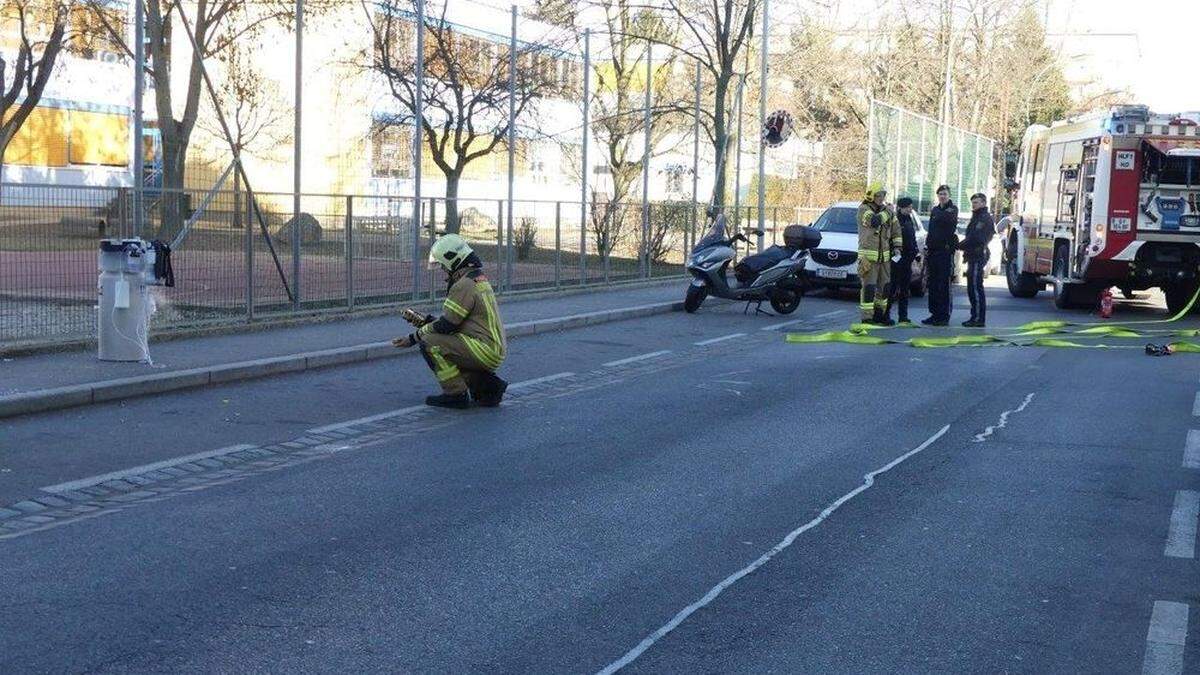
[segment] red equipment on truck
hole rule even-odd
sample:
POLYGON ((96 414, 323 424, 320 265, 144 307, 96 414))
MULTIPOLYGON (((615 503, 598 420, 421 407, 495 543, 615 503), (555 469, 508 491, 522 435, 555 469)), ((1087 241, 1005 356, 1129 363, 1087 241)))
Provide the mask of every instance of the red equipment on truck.
POLYGON ((1114 285, 1127 294, 1157 286, 1164 291, 1170 313, 1178 313, 1192 299, 1200 280, 1200 113, 1157 115, 1144 106, 1118 106, 1105 113, 1028 128, 1024 136, 1016 178, 1018 188, 1014 209, 1014 224, 1005 241, 1005 267, 1009 292, 1016 297, 1033 297, 1048 285, 1052 286, 1057 307, 1095 307, 1101 291, 1114 285))

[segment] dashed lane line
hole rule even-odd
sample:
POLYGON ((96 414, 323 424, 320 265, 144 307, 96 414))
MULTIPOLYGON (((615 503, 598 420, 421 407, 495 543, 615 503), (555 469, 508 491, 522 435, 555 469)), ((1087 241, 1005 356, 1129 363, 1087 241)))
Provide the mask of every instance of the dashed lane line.
POLYGON ((310 429, 305 432, 309 434, 322 434, 343 429, 348 427, 357 426, 374 422, 385 420, 426 409, 426 405, 416 405, 395 410, 324 426, 310 429))
POLYGON ((1189 469, 1200 469, 1200 430, 1189 430, 1186 442, 1184 456, 1182 466, 1189 469))
POLYGON ((660 351, 652 352, 609 362, 603 363, 603 367, 614 367, 651 359, 670 354, 672 350, 662 350, 660 351))
POLYGON ((256 447, 248 444, 241 444, 213 450, 205 451, 129 468, 83 478, 40 488, 44 492, 58 494, 111 481, 123 479, 127 477, 156 471, 198 461, 226 455, 256 447))
POLYGON ((735 333, 733 334, 692 343, 696 346, 705 346, 743 337, 747 335, 746 333, 735 333))
POLYGON ((1142 668, 1143 675, 1177 675, 1183 672, 1185 648, 1188 628, 1189 606, 1184 603, 1168 601, 1155 601, 1146 640, 1146 649, 1142 668))
POLYGON ((575 372, 563 372, 542 377, 511 384, 508 386, 508 391, 515 391, 546 383, 556 381, 575 376, 575 372))
POLYGON ((1164 553, 1167 557, 1191 559, 1195 557, 1195 550, 1198 518, 1200 518, 1200 492, 1188 490, 1181 490, 1176 492, 1164 553))
POLYGON ((810 320, 805 318, 803 319, 796 319, 779 323, 773 324, 760 328, 761 331, 771 331, 801 323, 810 320))

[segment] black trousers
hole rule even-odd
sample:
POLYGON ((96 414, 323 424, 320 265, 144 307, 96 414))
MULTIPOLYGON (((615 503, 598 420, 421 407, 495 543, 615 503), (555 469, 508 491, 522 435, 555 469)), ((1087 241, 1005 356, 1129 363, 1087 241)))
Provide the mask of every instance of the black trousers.
POLYGON ((931 317, 937 321, 948 321, 952 311, 950 287, 953 258, 953 253, 949 251, 930 251, 928 255, 927 263, 928 277, 928 306, 931 317))
POLYGON ((891 286, 889 295, 887 316, 890 316, 890 311, 893 304, 899 308, 899 318, 905 321, 908 317, 908 303, 911 291, 912 267, 912 260, 903 259, 897 263, 891 263, 891 286))
POLYGON ((971 319, 980 322, 985 322, 986 312, 986 298, 983 283, 983 273, 989 259, 985 256, 981 259, 967 260, 967 288, 968 296, 971 306, 971 319))

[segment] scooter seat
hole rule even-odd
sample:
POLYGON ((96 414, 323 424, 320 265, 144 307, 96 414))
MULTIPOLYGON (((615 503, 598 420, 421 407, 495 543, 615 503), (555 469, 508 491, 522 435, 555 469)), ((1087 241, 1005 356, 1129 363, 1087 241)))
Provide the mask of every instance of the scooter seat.
POLYGON ((780 246, 773 246, 760 253, 748 256, 740 261, 735 267, 735 275, 738 281, 744 284, 749 284, 764 271, 771 268, 794 255, 794 251, 786 247, 780 246))

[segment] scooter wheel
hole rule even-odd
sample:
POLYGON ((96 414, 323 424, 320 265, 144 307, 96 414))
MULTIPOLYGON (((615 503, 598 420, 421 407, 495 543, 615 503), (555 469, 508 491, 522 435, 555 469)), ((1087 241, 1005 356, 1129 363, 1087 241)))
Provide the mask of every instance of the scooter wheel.
POLYGON ((792 314, 798 307, 801 301, 802 294, 795 289, 787 288, 779 288, 774 291, 770 298, 770 304, 775 311, 782 315, 792 314))
POLYGON ((708 286, 703 286, 689 285, 687 291, 684 302, 684 310, 688 313, 695 313, 699 308, 706 298, 708 294, 708 286))

